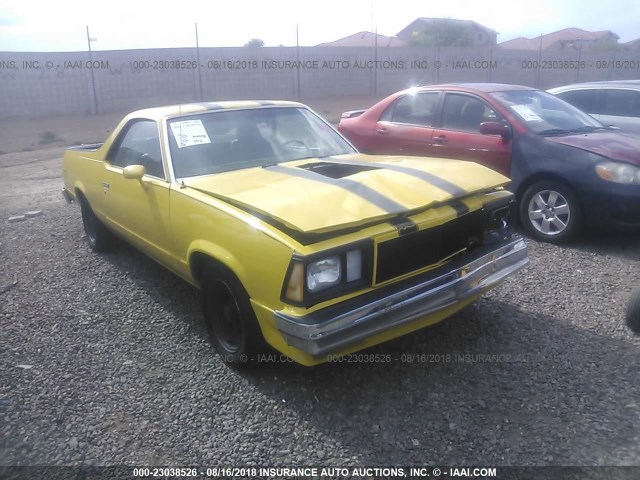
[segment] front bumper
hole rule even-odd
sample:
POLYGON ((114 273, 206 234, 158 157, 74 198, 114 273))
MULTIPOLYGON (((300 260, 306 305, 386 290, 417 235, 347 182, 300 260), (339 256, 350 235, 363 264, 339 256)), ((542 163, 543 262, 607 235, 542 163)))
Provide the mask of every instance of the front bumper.
POLYGON ((580 191, 584 210, 584 219, 589 226, 596 227, 630 228, 635 229, 640 227, 640 185, 624 185, 613 184, 598 188, 585 188, 580 191))
POLYGON ((503 243, 483 248, 454 260, 438 269, 394 285, 390 285, 341 303, 304 316, 292 316, 280 311, 274 312, 276 324, 287 343, 313 356, 326 355, 359 342, 371 336, 422 318, 479 294, 495 286, 507 277, 525 267, 529 262, 526 245, 521 238, 513 238, 503 243))

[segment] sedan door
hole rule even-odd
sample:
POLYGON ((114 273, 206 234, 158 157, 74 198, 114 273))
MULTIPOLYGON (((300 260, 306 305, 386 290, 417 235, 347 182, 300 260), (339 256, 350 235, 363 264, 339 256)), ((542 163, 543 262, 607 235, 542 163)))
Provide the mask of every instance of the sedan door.
POLYGON ((441 95, 440 92, 422 92, 413 94, 408 94, 398 98, 383 113, 375 126, 374 138, 371 143, 373 153, 379 154, 404 155, 431 156, 433 147, 432 141, 433 129, 436 119, 438 104, 441 95))
POLYGON ((602 114, 597 117, 600 121, 606 125, 613 125, 618 127, 623 131, 637 134, 640 133, 640 91, 628 89, 612 89, 606 88, 602 90, 603 94, 603 107, 602 114))
POLYGON ((433 131, 432 139, 434 156, 472 161, 482 164, 503 174, 509 176, 510 170, 512 144, 510 138, 505 138, 499 135, 480 133, 480 124, 484 122, 497 122, 507 126, 508 122, 486 102, 478 97, 469 94, 446 92, 443 101, 441 126, 433 131))

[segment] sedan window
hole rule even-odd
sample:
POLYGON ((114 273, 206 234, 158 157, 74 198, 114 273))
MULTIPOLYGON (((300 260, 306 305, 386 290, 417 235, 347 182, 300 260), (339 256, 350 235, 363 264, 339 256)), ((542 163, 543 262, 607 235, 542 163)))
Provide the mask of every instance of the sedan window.
POLYGON ((604 90, 605 98, 605 105, 603 114, 615 116, 640 117, 640 92, 630 90, 618 89, 609 89, 604 90))
POLYGON ((445 97, 443 112, 443 119, 442 128, 446 129, 476 133, 480 132, 480 123, 491 121, 501 121, 497 113, 481 100, 471 96, 451 93, 447 93, 445 97))
POLYGON ((598 102, 597 102, 599 90, 595 89, 582 89, 578 90, 568 91, 557 94, 561 99, 573 105, 587 113, 594 114, 599 114, 603 112, 598 107, 598 102))
POLYGON ((383 113, 380 119, 382 121, 389 121, 395 123, 424 126, 433 126, 436 119, 437 105, 440 93, 438 92, 411 93, 400 98, 383 113))

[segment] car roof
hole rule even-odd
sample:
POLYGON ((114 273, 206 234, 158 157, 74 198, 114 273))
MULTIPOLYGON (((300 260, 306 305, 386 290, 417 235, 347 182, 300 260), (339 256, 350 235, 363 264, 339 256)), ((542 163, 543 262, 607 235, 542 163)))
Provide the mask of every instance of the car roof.
POLYGON ((524 90, 536 90, 535 88, 519 85, 495 83, 473 83, 452 83, 444 84, 426 85, 419 87, 421 90, 434 89, 458 89, 470 91, 477 91, 487 93, 503 91, 524 90))
POLYGON ((640 80, 618 80, 614 81, 607 81, 587 82, 571 84, 557 87, 555 87, 548 90, 553 91, 567 90, 577 88, 594 88, 617 87, 623 87, 627 88, 630 87, 634 89, 640 89, 640 80))
POLYGON ((255 109, 275 107, 297 107, 308 108, 299 102, 272 100, 242 100, 240 101, 229 101, 209 102, 191 103, 171 105, 137 110, 126 116, 129 118, 149 118, 157 121, 166 118, 176 117, 193 114, 224 110, 234 110, 255 109))

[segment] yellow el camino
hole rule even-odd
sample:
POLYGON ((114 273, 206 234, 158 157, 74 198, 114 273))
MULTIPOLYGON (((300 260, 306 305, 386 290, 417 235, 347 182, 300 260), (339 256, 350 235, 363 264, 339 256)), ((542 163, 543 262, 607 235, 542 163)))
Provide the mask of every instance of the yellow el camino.
POLYGON ((252 363, 270 346, 303 365, 313 365, 398 337, 446 318, 528 264, 527 248, 521 238, 513 236, 513 195, 504 189, 509 179, 478 164, 446 159, 363 155, 313 111, 299 103, 279 101, 244 101, 191 104, 141 110, 126 116, 104 144, 78 146, 67 150, 63 163, 65 198, 80 205, 88 245, 95 251, 108 250, 119 236, 202 291, 203 312, 212 343, 225 362, 237 365, 252 363))

